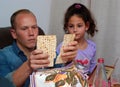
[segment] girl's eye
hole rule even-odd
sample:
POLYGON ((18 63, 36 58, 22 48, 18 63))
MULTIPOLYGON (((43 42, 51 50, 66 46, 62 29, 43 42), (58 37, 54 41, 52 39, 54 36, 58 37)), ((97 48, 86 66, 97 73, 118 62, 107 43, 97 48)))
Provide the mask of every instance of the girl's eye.
POLYGON ((69 26, 68 27, 68 28, 72 28, 75 27, 71 25, 69 26))
POLYGON ((82 27, 82 25, 78 25, 78 28, 82 27))

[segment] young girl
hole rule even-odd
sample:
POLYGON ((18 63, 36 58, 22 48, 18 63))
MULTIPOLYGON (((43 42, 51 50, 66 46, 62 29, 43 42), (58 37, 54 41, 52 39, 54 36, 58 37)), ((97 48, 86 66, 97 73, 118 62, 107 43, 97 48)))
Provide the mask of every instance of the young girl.
MULTIPOLYGON (((90 74, 92 72, 96 65, 96 61, 95 57, 96 53, 96 45, 92 40, 88 39, 85 38, 85 33, 86 33, 92 37, 93 37, 98 30, 95 28, 96 26, 94 21, 89 10, 83 5, 79 3, 76 3, 72 5, 67 9, 64 20, 64 28, 65 32, 71 34, 75 34, 75 40, 79 43, 78 48, 78 52, 76 57, 75 60, 76 63, 78 68, 82 68, 80 67, 82 66, 85 73, 90 74)), ((57 53, 59 54, 61 45, 63 44, 61 43, 62 44, 58 45, 57 49, 57 53)))

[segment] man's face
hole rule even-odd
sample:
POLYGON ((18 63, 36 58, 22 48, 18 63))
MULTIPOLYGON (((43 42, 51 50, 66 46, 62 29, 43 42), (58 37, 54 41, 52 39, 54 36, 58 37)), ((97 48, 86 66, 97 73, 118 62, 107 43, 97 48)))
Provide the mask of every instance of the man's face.
POLYGON ((16 29, 12 30, 12 35, 14 39, 16 39, 17 44, 20 48, 24 49, 22 48, 33 49, 34 49, 36 45, 36 41, 38 33, 38 28, 36 18, 31 14, 24 14, 26 13, 22 14, 24 13, 17 15, 15 22, 15 28, 16 29))

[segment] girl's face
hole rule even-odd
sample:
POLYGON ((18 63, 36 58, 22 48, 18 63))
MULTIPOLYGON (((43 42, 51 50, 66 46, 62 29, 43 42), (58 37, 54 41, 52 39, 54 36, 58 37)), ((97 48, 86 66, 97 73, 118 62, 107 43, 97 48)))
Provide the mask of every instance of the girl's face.
POLYGON ((76 36, 75 35, 75 40, 79 40, 84 39, 85 33, 88 29, 89 27, 89 23, 86 23, 86 25, 82 18, 76 15, 72 15, 74 16, 71 16, 70 20, 69 18, 67 29, 70 34, 75 34, 76 36))

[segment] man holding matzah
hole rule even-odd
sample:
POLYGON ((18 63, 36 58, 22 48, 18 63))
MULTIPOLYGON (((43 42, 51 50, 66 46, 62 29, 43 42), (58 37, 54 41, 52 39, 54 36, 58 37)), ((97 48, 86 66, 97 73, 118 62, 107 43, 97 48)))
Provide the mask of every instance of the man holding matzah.
MULTIPOLYGON (((51 63, 51 58, 56 57, 54 53, 51 52, 55 52, 55 48, 56 40, 54 36, 48 37, 47 38, 41 37, 43 38, 39 37, 37 38, 38 34, 38 30, 37 21, 35 16, 30 10, 26 9, 21 9, 12 14, 11 19, 11 27, 12 27, 10 31, 12 35, 12 37, 16 40, 14 40, 13 44, 2 49, 0 49, 0 75, 6 78, 12 82, 15 86, 16 87, 28 87, 29 85, 29 77, 32 72, 37 69, 45 67, 49 67, 54 66, 53 60, 51 63), (41 41, 37 45, 37 49, 35 49, 36 47, 36 43, 39 38, 40 38, 40 40, 45 41, 41 43, 41 41), (40 49, 39 47, 40 45, 40 49), (51 48, 52 47, 54 48, 51 48)), ((68 62, 74 59, 77 53, 77 42, 75 41, 73 41, 64 46, 64 49, 63 49, 60 57, 67 62, 68 62)))

